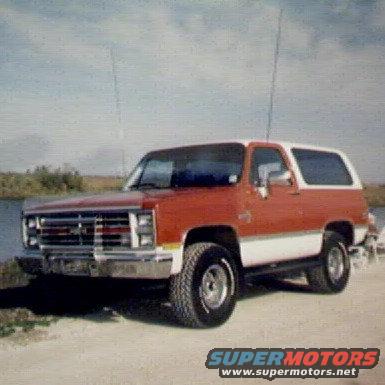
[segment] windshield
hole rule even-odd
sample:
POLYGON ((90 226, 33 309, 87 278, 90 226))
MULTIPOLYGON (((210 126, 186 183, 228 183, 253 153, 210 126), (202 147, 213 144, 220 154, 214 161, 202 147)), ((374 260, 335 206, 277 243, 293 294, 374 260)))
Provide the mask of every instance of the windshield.
POLYGON ((241 144, 229 143, 225 144, 208 145, 185 147, 152 152, 146 155, 139 163, 129 178, 124 190, 152 188, 158 189, 165 188, 202 187, 225 186, 237 183, 240 179, 243 164, 244 152, 244 146, 241 144))

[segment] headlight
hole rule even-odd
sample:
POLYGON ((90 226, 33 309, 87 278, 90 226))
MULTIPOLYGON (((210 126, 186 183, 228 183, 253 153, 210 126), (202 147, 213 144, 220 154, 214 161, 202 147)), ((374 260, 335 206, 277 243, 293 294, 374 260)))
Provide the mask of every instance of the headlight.
POLYGON ((36 224, 36 219, 29 219, 28 222, 28 228, 33 229, 31 228, 36 228, 37 222, 36 224))
POLYGON ((154 232, 153 219, 153 215, 149 213, 139 213, 137 216, 137 232, 139 244, 139 247, 152 247, 154 244, 154 232))
POLYGON ((152 215, 150 214, 138 214, 138 226, 152 226, 152 215))
POLYGON ((37 238, 35 237, 30 237, 28 242, 29 246, 33 247, 37 246, 37 238))
POLYGON ((23 244, 25 248, 38 248, 38 219, 34 217, 23 217, 22 220, 22 238, 23 244))
POLYGON ((133 247, 146 248, 153 247, 155 244, 155 234, 153 214, 151 211, 142 212, 136 213, 131 214, 130 222, 132 225, 132 243, 133 247))
POLYGON ((139 241, 140 247, 146 247, 153 246, 154 242, 154 239, 152 235, 142 235, 140 236, 139 237, 139 241))
POLYGON ((153 218, 152 214, 146 214, 148 213, 144 214, 137 214, 137 230, 136 230, 138 235, 152 235, 154 231, 153 226, 153 218))

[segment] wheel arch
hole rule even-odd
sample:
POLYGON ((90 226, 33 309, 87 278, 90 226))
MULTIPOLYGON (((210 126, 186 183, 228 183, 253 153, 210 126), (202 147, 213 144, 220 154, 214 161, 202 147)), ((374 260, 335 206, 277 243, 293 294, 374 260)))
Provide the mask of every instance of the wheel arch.
POLYGON ((231 254, 237 264, 237 265, 240 270, 243 266, 241 260, 240 246, 239 237, 236 230, 230 225, 203 225, 205 226, 200 226, 189 229, 184 236, 183 249, 184 250, 190 245, 194 243, 201 242, 212 242, 222 246, 226 248, 231 254))
POLYGON ((335 220, 327 223, 324 228, 324 233, 327 231, 333 231, 341 235, 346 240, 347 246, 350 246, 354 244, 354 227, 352 222, 348 220, 344 219, 342 220, 335 220))

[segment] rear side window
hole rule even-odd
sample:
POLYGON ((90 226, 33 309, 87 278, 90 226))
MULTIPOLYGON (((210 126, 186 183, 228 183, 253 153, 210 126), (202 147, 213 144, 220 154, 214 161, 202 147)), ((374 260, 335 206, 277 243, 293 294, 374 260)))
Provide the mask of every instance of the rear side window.
POLYGON ((352 185, 353 183, 352 178, 342 158, 336 153, 302 149, 293 149, 292 152, 297 162, 303 177, 306 183, 312 185, 352 185))

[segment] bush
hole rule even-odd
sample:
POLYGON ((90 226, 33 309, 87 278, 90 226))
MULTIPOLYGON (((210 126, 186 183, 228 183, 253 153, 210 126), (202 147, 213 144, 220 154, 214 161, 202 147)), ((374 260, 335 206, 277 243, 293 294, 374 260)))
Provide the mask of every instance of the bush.
POLYGON ((61 169, 60 167, 52 171, 50 167, 44 166, 36 167, 32 174, 44 189, 55 192, 61 192, 84 191, 84 185, 83 178, 77 170, 67 165, 66 165, 61 169))
POLYGON ((6 288, 18 286, 22 286, 28 284, 29 280, 29 276, 21 270, 19 266, 16 261, 11 260, 4 262, 0 262, 0 290, 6 288))
POLYGON ((43 165, 35 168, 32 172, 28 170, 25 174, 15 173, 6 173, 0 174, 0 197, 23 197, 50 194, 58 194, 74 192, 81 192, 85 190, 85 186, 84 179, 77 170, 67 165, 65 165, 61 168, 52 169, 51 167, 43 165))

